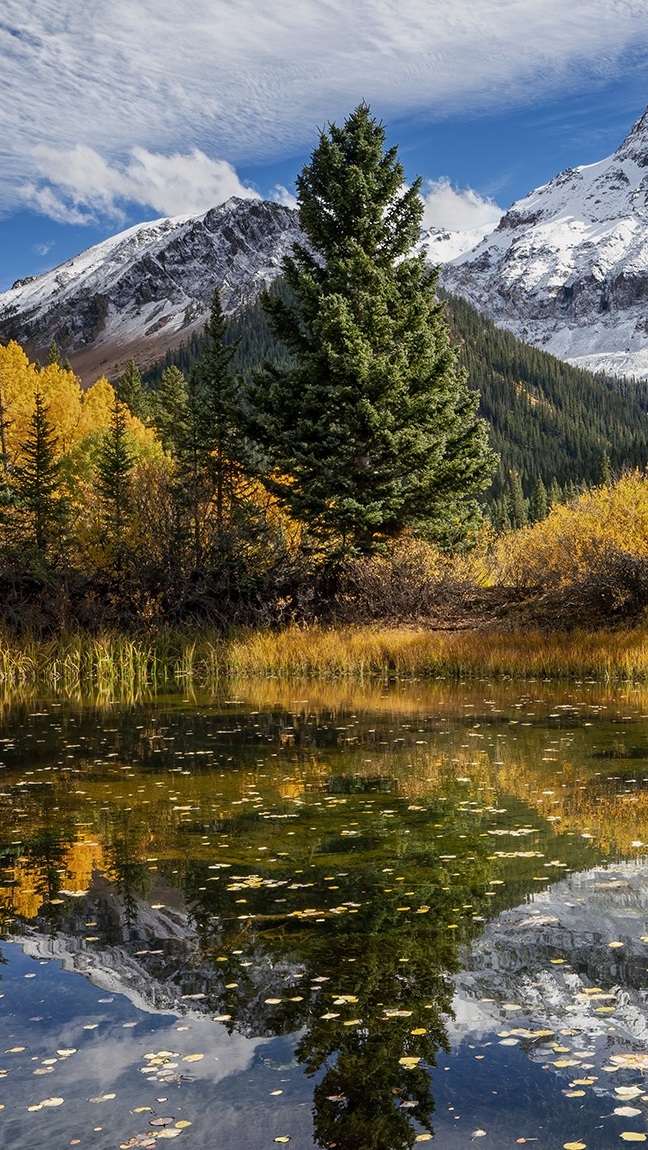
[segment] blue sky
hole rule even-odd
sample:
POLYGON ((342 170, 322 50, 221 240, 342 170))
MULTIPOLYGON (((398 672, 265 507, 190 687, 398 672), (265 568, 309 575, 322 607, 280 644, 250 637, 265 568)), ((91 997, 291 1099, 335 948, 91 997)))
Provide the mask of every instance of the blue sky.
POLYGON ((252 0, 95 0, 89 7, 74 0, 4 0, 0 14, 0 291, 18 278, 44 271, 101 239, 144 219, 202 211, 234 194, 289 198, 295 176, 317 142, 317 128, 344 117, 363 98, 386 124, 389 142, 397 144, 407 177, 423 176, 427 224, 476 228, 565 167, 593 162, 613 152, 648 102, 648 7, 645 0, 455 0, 276 0, 264 5, 252 0))

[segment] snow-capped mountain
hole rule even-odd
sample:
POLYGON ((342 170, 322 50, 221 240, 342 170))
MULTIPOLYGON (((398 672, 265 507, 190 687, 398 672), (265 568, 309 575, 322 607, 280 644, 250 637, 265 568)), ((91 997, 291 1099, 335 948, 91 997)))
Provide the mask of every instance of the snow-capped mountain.
POLYGON ((512 206, 492 233, 469 252, 458 256, 443 270, 442 283, 521 338, 571 362, 590 369, 648 378, 648 110, 636 123, 614 155, 592 165, 568 169, 512 206))
POLYGON ((132 356, 143 367, 203 326, 215 287, 220 288, 224 310, 229 314, 252 299, 279 274, 282 259, 301 235, 294 209, 259 200, 234 198, 200 216, 184 216, 139 224, 95 246, 44 275, 17 282, 9 291, 0 294, 0 340, 17 339, 33 355, 43 357, 54 339, 82 378, 95 379, 100 374, 116 375, 132 356))
MULTIPOLYGON (((422 234, 418 247, 433 264, 443 264, 441 283, 524 340, 591 370, 648 378, 648 110, 612 156, 588 167, 570 168, 513 205, 493 230, 454 232, 432 229, 422 234)), ((296 210, 266 201, 234 198, 200 216, 186 216, 140 224, 92 248, 50 272, 18 283, 0 296, 0 341, 16 337, 31 354, 43 358, 53 339, 85 380, 118 373, 132 356, 144 367, 202 327, 214 289, 219 286, 225 311, 230 314, 251 300, 280 273, 282 259, 301 237, 296 210)))

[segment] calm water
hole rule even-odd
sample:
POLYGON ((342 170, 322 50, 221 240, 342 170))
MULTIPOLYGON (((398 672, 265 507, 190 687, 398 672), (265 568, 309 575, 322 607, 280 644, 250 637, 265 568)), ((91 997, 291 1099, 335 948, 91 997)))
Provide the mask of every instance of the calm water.
POLYGON ((607 693, 593 684, 414 684, 385 688, 285 687, 270 682, 231 688, 229 697, 175 697, 104 705, 58 700, 5 703, 0 718, 0 1143, 11 1150, 152 1147, 176 1137, 187 1150, 260 1150, 288 1142, 293 1149, 394 1150, 433 1140, 443 1149, 582 1146, 599 1150, 647 1139, 648 1125, 648 694, 629 688, 607 693))

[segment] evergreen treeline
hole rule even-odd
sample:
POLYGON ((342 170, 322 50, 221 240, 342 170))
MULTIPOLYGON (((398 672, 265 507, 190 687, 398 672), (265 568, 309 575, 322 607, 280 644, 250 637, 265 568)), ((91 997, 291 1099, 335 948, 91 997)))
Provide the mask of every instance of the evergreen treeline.
POLYGON ((459 297, 447 297, 447 318, 471 385, 481 392, 481 410, 491 426, 491 441, 500 456, 500 465, 494 478, 490 497, 497 499, 508 486, 511 472, 518 473, 525 498, 532 497, 538 477, 548 490, 554 480, 569 497, 572 485, 601 483, 606 477, 606 467, 614 473, 629 467, 643 467, 648 460, 648 384, 594 374, 574 367, 522 341, 496 325, 459 297))
MULTIPOLYGON (((571 498, 579 487, 597 484, 629 467, 643 467, 648 460, 648 384, 594 374, 572 366, 518 339, 511 333, 500 328, 461 298, 445 296, 449 327, 471 387, 480 392, 480 412, 489 422, 491 443, 501 459, 486 497, 498 526, 520 526, 529 519, 543 518, 543 490, 549 503, 571 498)), ((259 299, 229 319, 226 339, 237 345, 231 368, 249 382, 263 360, 284 368, 291 362, 285 348, 272 334, 259 299)), ((143 374, 148 387, 156 388, 166 367, 174 365, 187 373, 201 355, 202 338, 196 335, 143 374)), ((286 287, 280 280, 270 292, 280 298, 290 298, 286 287)))

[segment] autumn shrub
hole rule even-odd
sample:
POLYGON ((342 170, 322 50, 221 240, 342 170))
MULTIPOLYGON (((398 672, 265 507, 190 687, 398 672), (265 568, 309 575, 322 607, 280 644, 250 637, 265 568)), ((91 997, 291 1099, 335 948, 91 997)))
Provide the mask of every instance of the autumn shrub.
POLYGON ((621 477, 617 482, 583 493, 568 504, 554 506, 546 519, 532 526, 502 535, 494 547, 494 566, 497 580, 503 585, 529 593, 544 594, 578 609, 592 610, 604 615, 637 615, 648 603, 648 474, 635 471, 621 477))

